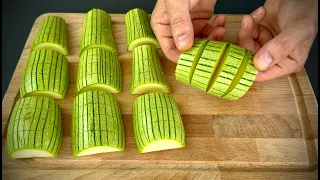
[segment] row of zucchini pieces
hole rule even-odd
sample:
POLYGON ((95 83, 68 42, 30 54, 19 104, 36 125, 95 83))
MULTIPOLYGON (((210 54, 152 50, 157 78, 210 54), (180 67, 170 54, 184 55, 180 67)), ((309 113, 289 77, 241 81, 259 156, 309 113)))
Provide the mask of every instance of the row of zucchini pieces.
MULTIPOLYGON (((52 157, 57 156, 60 149, 62 138, 61 107, 52 99, 63 99, 67 97, 69 74, 67 57, 68 53, 66 30, 66 23, 62 18, 54 16, 48 16, 42 22, 29 57, 20 89, 22 98, 17 101, 9 122, 7 135, 8 153, 10 158, 52 157), (51 37, 58 34, 60 36, 49 41, 51 37), (50 38, 39 38, 46 35, 50 38), (62 21, 57 23, 54 21, 62 21)), ((84 25, 84 30, 81 41, 80 60, 77 79, 77 95, 73 102, 72 121, 72 147, 74 156, 81 156, 105 152, 120 151, 124 150, 125 142, 123 124, 118 103, 111 93, 121 93, 121 71, 111 30, 111 18, 105 11, 98 9, 93 9, 86 14, 84 25)), ((131 94, 145 94, 135 99, 133 106, 133 120, 136 143, 140 153, 184 147, 184 131, 181 117, 178 109, 172 97, 166 93, 171 92, 163 73, 156 47, 145 45, 139 45, 140 41, 134 38, 137 47, 132 54, 136 54, 133 59, 133 74, 131 94)), ((150 28, 149 19, 144 19, 150 15, 140 9, 134 9, 126 14, 134 13, 135 19, 143 22, 130 27, 134 29, 140 24, 143 28, 150 28)), ((140 37, 144 38, 145 33, 141 33, 140 37)), ((127 30, 127 35, 133 30, 127 30)))

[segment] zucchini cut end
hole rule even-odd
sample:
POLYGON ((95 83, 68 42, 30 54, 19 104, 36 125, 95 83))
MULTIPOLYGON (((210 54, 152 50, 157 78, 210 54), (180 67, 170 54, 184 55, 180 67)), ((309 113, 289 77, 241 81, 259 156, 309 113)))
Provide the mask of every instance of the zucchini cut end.
POLYGON ((44 42, 46 43, 40 43, 34 46, 33 49, 33 50, 46 49, 51 49, 60 53, 67 56, 68 54, 69 56, 69 54, 68 50, 65 49, 61 46, 60 45, 48 42, 44 42))
POLYGON ((145 153, 157 151, 167 150, 172 149, 183 148, 185 145, 178 141, 171 139, 161 139, 152 142, 145 146, 140 153, 145 153))
POLYGON ((156 39, 155 39, 148 37, 141 37, 143 38, 138 38, 134 40, 131 42, 130 43, 127 48, 128 51, 133 51, 137 46, 144 45, 149 45, 156 48, 160 48, 160 46, 156 39))
POLYGON ((117 54, 116 50, 111 47, 111 46, 103 44, 99 45, 93 44, 95 45, 89 45, 85 47, 81 50, 80 55, 80 57, 83 53, 84 52, 90 49, 98 48, 102 48, 106 50, 107 51, 111 52, 115 54, 117 54))
POLYGON ((12 158, 26 158, 43 157, 55 157, 55 155, 53 155, 53 154, 43 150, 33 149, 20 149, 22 150, 18 150, 11 153, 10 156, 12 158))
POLYGON ((131 94, 142 94, 158 92, 165 93, 170 93, 170 92, 169 88, 164 85, 155 83, 148 83, 146 84, 140 85, 136 87, 131 90, 131 94))
POLYGON ((103 153, 112 152, 123 151, 123 150, 118 148, 106 146, 98 146, 96 147, 92 147, 84 150, 75 155, 75 156, 79 157, 77 156, 85 156, 95 154, 103 153))
POLYGON ((120 90, 118 90, 115 88, 109 85, 103 84, 93 84, 86 86, 80 90, 78 94, 80 94, 87 91, 103 91, 109 93, 120 93, 120 90))
POLYGON ((22 96, 25 97, 36 96, 45 97, 53 99, 65 99, 66 97, 58 93, 51 91, 35 91, 28 93, 22 96))

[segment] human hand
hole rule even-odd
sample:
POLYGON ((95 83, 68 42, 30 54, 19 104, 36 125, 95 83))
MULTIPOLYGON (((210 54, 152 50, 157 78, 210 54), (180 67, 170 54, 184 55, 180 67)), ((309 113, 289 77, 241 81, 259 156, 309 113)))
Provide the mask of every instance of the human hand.
POLYGON ((256 81, 264 81, 280 77, 292 73, 300 71, 303 67, 307 59, 310 50, 318 30, 318 0, 312 0, 302 1, 300 0, 266 0, 264 6, 257 9, 249 15, 245 15, 242 20, 242 24, 238 31, 238 44, 241 46, 249 49, 256 53, 253 60, 255 66, 259 71, 255 80, 256 81))
POLYGON ((158 0, 152 13, 151 18, 151 25, 159 43, 163 51, 167 58, 176 63, 180 55, 181 51, 186 51, 192 47, 195 36, 199 39, 204 38, 214 40, 222 40, 227 32, 225 27, 226 19, 225 15, 217 15, 211 24, 208 23, 212 16, 216 0, 158 0))

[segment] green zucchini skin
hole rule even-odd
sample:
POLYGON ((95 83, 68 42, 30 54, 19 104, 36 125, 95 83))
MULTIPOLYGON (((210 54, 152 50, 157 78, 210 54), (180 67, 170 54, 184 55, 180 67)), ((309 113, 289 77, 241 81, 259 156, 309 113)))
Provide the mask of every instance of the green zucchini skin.
POLYGON ((105 92, 112 93, 120 93, 122 88, 122 77, 120 63, 116 54, 113 53, 102 48, 92 48, 94 49, 89 49, 84 52, 80 59, 77 77, 77 93, 79 94, 85 91, 90 90, 94 90, 94 88, 87 88, 91 85, 98 85, 105 86, 109 89, 105 92))
POLYGON ((125 140, 123 124, 119 106, 117 100, 110 94, 103 91, 86 91, 76 96, 73 102, 72 125, 72 148, 74 156, 78 156, 81 152, 90 148, 97 147, 112 147, 117 149, 120 151, 124 150, 125 146, 125 140))
POLYGON ((127 12, 125 16, 126 34, 127 51, 133 51, 134 48, 140 45, 150 45, 156 48, 160 48, 160 46, 151 27, 150 22, 150 17, 148 13, 141 9, 137 8, 136 8, 127 12))
POLYGON ((145 148, 151 143, 160 140, 171 140, 175 141, 179 143, 181 148, 185 146, 185 132, 182 119, 178 108, 174 100, 170 94, 162 93, 149 93, 140 96, 136 98, 133 104, 133 115, 134 135, 137 146, 140 153, 145 153, 145 148))
MULTIPOLYGON (((153 84, 158 84, 162 86, 163 86, 166 91, 163 93, 169 93, 171 92, 169 87, 160 62, 160 58, 157 49, 149 45, 143 45, 136 47, 133 51, 132 75, 132 79, 130 93, 133 94, 137 94, 135 93, 134 93, 136 88, 143 85, 152 83, 153 84)), ((143 94, 148 92, 150 90, 146 89, 145 91, 141 92, 139 92, 139 94, 143 94)))
MULTIPOLYGON (((209 41, 202 51, 199 46, 193 47, 189 50, 181 53, 177 64, 175 76, 178 81, 188 84, 212 95, 224 98, 230 100, 236 100, 243 96, 249 89, 252 85, 258 72, 258 70, 253 66, 253 59, 254 53, 247 49, 241 47, 237 45, 225 42, 209 41), (201 53, 199 60, 194 62, 194 60, 199 52, 201 53), (195 68, 193 68, 194 63, 196 63, 195 68), (191 82, 189 81, 191 76, 191 82)), ((197 43, 200 41, 195 40, 197 43)))
POLYGON ((197 64, 192 77, 191 86, 196 87, 205 92, 206 92, 208 87, 214 71, 218 65, 220 60, 222 57, 223 51, 225 50, 227 43, 223 42, 211 41, 209 41, 204 50, 197 64))
MULTIPOLYGON (((52 16, 47 16, 42 22, 35 38, 32 45, 31 51, 39 49, 41 45, 47 44, 52 47, 52 46, 56 47, 54 49, 58 51, 64 55, 69 55, 68 45, 67 38, 67 27, 66 23, 64 19, 60 17, 50 15, 52 16)), ((47 47, 45 48, 49 48, 51 47, 47 47)))
MULTIPOLYGON (((30 149, 46 151, 54 157, 58 155, 60 148, 62 140, 61 110, 59 105, 53 100, 49 98, 43 97, 37 97, 33 96, 33 97, 20 98, 16 103, 9 121, 7 135, 7 145, 8 153, 9 157, 13 158, 12 154, 20 150, 30 149)), ((40 156, 34 155, 27 158, 38 157, 40 156)))
POLYGON ((195 40, 192 47, 189 50, 182 53, 181 54, 178 60, 175 72, 175 75, 177 80, 187 84, 190 85, 191 83, 193 73, 204 48, 205 48, 207 43, 208 43, 208 40, 195 40))
POLYGON ((56 51, 49 49, 39 49, 31 52, 25 69, 23 78, 20 84, 20 93, 21 97, 24 97, 37 95, 37 93, 41 93, 40 97, 41 96, 47 97, 55 99, 63 99, 67 97, 69 86, 69 72, 68 61, 66 57, 62 54, 56 51))
POLYGON ((112 33, 111 22, 111 16, 105 11, 101 9, 94 9, 96 8, 92 9, 86 14, 83 27, 83 32, 81 40, 80 49, 80 58, 84 51, 85 51, 92 48, 97 48, 97 47, 106 49, 106 50, 114 53, 117 54, 116 48, 112 33))

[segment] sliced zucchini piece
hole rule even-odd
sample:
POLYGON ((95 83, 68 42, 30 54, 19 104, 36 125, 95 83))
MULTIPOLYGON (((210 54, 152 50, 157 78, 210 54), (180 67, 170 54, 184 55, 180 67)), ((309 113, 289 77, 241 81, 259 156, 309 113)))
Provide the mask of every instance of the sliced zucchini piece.
POLYGON ((160 93, 148 93, 136 98, 133 104, 133 115, 134 135, 137 147, 140 153, 145 153, 164 150, 171 149, 181 148, 185 146, 185 132, 181 116, 177 106, 174 100, 170 94, 160 93))
POLYGON ((127 12, 125 16, 126 34, 127 50, 132 52, 134 48, 141 45, 148 45, 152 46, 156 48, 160 48, 160 46, 155 36, 150 24, 150 17, 148 13, 141 9, 137 8, 136 8, 127 12))
POLYGON ((110 94, 103 91, 86 91, 76 96, 73 102, 72 123, 72 148, 74 156, 83 156, 100 153, 119 151, 123 151, 125 147, 124 129, 121 115, 119 106, 117 100, 110 94))
POLYGON ((63 99, 67 97, 69 86, 69 72, 68 61, 66 57, 62 54, 56 51, 49 49, 39 49, 31 52, 25 69, 23 78, 20 85, 20 91, 21 97, 36 96, 41 96, 48 97, 54 99, 63 99))
POLYGON ((176 68, 176 79, 182 82, 189 82, 186 84, 191 84, 192 77, 197 64, 200 57, 207 44, 210 41, 206 40, 195 40, 193 45, 191 49, 187 51, 181 53, 181 54, 179 57, 176 68), (186 72, 187 73, 182 73, 182 72, 186 72))
POLYGON ((120 63, 118 59, 117 55, 102 48, 93 48, 95 49, 90 49, 84 52, 80 59, 77 78, 77 93, 79 94, 86 91, 98 90, 102 90, 111 93, 120 93, 122 86, 122 79, 120 63))
POLYGON ((31 52, 35 50, 44 49, 51 49, 59 52, 64 55, 69 55, 67 37, 67 27, 66 23, 64 19, 60 17, 50 15, 52 16, 47 16, 42 22, 36 36, 31 49, 31 52))
POLYGON ((239 73, 236 80, 233 80, 236 82, 234 86, 233 84, 234 87, 229 86, 232 87, 231 88, 230 92, 226 92, 224 96, 223 97, 230 100, 236 100, 243 96, 249 89, 250 87, 253 83, 255 79, 258 72, 258 70, 254 67, 253 60, 254 55, 252 51, 246 50, 246 53, 245 58, 247 58, 247 63, 243 63, 246 61, 243 61, 240 68, 242 69, 240 70, 239 68, 239 73))
POLYGON ((132 94, 142 94, 154 92, 170 93, 170 89, 162 68, 159 55, 157 49, 149 45, 143 45, 136 47, 133 51, 132 76, 132 80, 130 92, 132 94))
POLYGON ((54 100, 44 97, 38 97, 35 96, 31 97, 27 97, 19 99, 16 103, 9 121, 7 135, 7 142, 8 154, 10 158, 23 158, 46 157, 56 157, 59 153, 62 139, 61 110, 59 106, 54 100))
POLYGON ((191 82, 191 86, 196 87, 200 89, 205 92, 208 90, 209 84, 212 79, 213 76, 219 62, 222 57, 225 50, 227 46, 227 43, 223 42, 215 41, 209 41, 204 50, 197 64, 193 74, 191 82))
POLYGON ((214 74, 210 83, 208 93, 212 94, 216 96, 222 97, 226 91, 227 91, 235 77, 242 62, 244 57, 245 51, 245 49, 233 44, 228 44, 222 58, 219 63, 217 67, 214 71, 214 74))
POLYGON ((106 11, 99 9, 92 9, 86 14, 83 28, 84 28, 81 40, 80 49, 80 58, 84 52, 89 49, 96 48, 103 48, 115 54, 117 54, 116 48, 112 33, 111 22, 111 17, 106 11))

